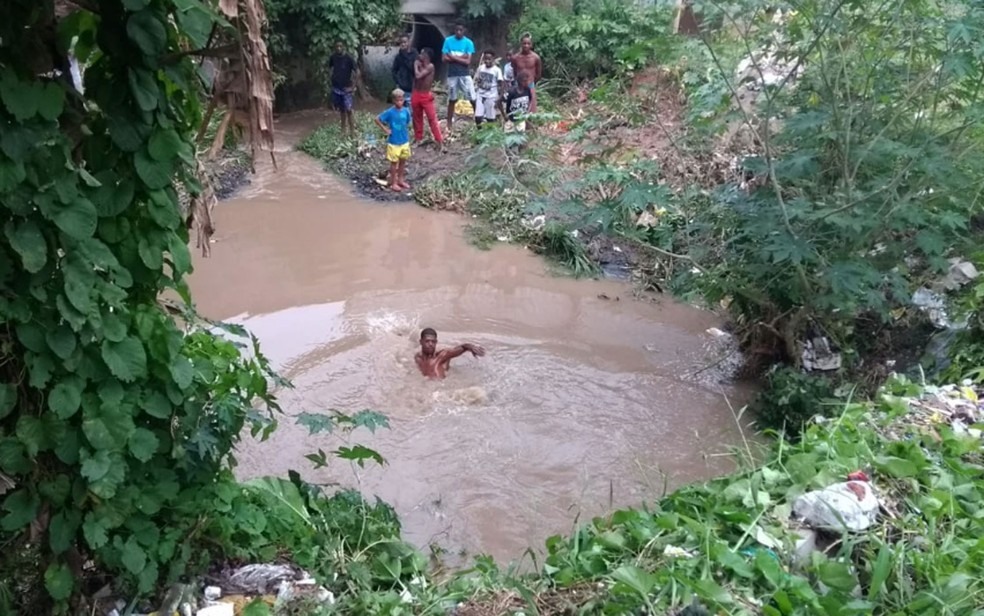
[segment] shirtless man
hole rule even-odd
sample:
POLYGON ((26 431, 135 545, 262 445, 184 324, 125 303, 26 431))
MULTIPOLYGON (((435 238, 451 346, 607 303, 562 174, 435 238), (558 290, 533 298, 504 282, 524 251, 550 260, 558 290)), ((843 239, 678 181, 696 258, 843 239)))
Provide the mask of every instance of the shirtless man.
POLYGON ((449 365, 451 360, 469 352, 476 357, 481 357, 485 355, 485 349, 481 346, 468 343, 445 349, 437 350, 437 332, 430 327, 422 330, 420 338, 421 350, 415 357, 417 365, 423 375, 432 378, 442 379, 446 377, 449 369, 449 365))
POLYGON ((424 124, 423 120, 426 116, 433 138, 443 150, 443 139, 437 118, 432 89, 435 73, 435 67, 431 60, 433 52, 429 49, 422 49, 414 63, 414 77, 413 90, 411 96, 411 107, 415 141, 418 145, 423 138, 424 124))
POLYGON ((518 76, 521 73, 526 73, 530 75, 532 79, 530 85, 533 95, 529 109, 530 113, 536 112, 536 97, 535 92, 536 84, 539 83, 542 77, 542 62, 540 56, 534 52, 532 48, 533 44, 531 35, 527 33, 522 36, 520 44, 520 51, 512 55, 511 61, 514 74, 518 76))

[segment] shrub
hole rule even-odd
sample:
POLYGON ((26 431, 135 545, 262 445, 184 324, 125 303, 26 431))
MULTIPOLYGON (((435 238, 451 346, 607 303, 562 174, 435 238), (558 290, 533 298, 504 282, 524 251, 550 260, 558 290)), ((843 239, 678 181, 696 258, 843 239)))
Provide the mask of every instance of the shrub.
POLYGON ((770 371, 765 380, 762 391, 758 394, 751 408, 759 427, 785 433, 790 437, 796 437, 814 416, 826 416, 831 406, 831 400, 834 396, 834 385, 828 377, 808 374, 786 366, 777 366, 770 371))
POLYGON ((512 28, 510 38, 513 49, 518 49, 520 36, 527 32, 532 35, 536 51, 545 59, 544 70, 547 77, 574 82, 643 67, 649 62, 670 51, 671 43, 669 32, 673 11, 666 7, 641 8, 638 4, 624 0, 603 0, 599 2, 577 2, 571 10, 537 3, 531 4, 512 28))

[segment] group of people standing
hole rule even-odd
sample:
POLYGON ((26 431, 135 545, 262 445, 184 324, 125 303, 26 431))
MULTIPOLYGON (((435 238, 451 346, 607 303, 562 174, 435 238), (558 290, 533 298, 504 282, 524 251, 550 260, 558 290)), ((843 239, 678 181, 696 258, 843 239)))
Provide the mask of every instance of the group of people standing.
MULTIPOLYGON (((495 50, 485 50, 474 74, 471 67, 476 51, 474 42, 466 36, 464 25, 457 24, 453 34, 445 39, 441 52, 443 61, 447 66, 447 132, 452 131, 459 101, 469 101, 477 125, 502 118, 508 130, 526 131, 527 115, 536 111, 536 83, 542 78, 542 61, 533 49, 532 37, 526 33, 521 38, 519 51, 506 51, 504 67, 498 67, 495 50)), ((434 95, 432 91, 436 70, 431 49, 413 50, 409 36, 405 35, 400 38, 400 48, 392 63, 392 77, 398 88, 391 93, 392 107, 378 116, 375 121, 387 135, 387 159, 390 164, 388 187, 396 192, 411 188, 406 181, 406 163, 410 157, 410 127, 416 144, 421 143, 424 137, 425 119, 434 140, 443 152, 445 140, 437 116, 434 95)), ((329 60, 333 104, 340 112, 343 129, 354 131, 352 115, 352 96, 356 69, 354 59, 345 53, 340 42, 329 60)))
MULTIPOLYGON (((516 53, 506 51, 505 64, 501 69, 497 64, 496 51, 484 50, 474 74, 471 67, 476 55, 475 43, 466 36, 464 25, 457 24, 453 34, 445 39, 441 52, 443 62, 447 65, 446 86, 448 95, 447 118, 448 131, 452 130, 458 102, 464 100, 471 104, 477 124, 497 118, 497 111, 511 120, 523 114, 535 112, 535 84, 542 76, 542 61, 533 50, 532 37, 527 34, 522 37, 520 50, 516 53), (528 94, 524 99, 526 106, 522 108, 518 96, 514 110, 508 106, 510 94, 528 94), (524 75, 529 93, 513 91, 520 88, 524 75)), ((400 39, 400 48, 393 61, 392 74, 395 84, 405 92, 412 92, 406 99, 412 108, 416 139, 422 139, 423 120, 426 116, 436 142, 444 141, 437 126, 432 87, 434 78, 433 51, 429 49, 417 51, 412 49, 409 36, 405 35, 400 39)))

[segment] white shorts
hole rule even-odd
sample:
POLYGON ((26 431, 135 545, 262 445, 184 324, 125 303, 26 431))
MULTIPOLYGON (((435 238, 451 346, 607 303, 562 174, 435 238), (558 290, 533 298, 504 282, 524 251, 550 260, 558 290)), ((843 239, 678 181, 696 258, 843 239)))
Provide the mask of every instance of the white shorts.
POLYGON ((478 97, 476 108, 476 117, 480 117, 489 120, 495 120, 496 116, 498 96, 494 94, 488 96, 482 95, 478 97))
POLYGON ((450 101, 465 100, 471 101, 475 100, 475 89, 471 76, 466 75, 464 76, 448 76, 447 81, 448 95, 450 101))

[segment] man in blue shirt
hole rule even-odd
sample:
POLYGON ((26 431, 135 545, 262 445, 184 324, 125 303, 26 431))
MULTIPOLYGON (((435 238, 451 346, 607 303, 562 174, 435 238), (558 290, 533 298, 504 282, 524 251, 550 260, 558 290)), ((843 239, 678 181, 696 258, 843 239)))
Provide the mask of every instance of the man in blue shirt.
POLYGON ((452 130, 455 103, 459 100, 468 100, 474 109, 476 101, 475 89, 470 73, 470 65, 472 56, 475 52, 475 47, 472 40, 464 36, 465 30, 464 26, 460 23, 455 26, 455 34, 447 37, 442 48, 443 60, 447 63, 448 113, 448 133, 452 130))

